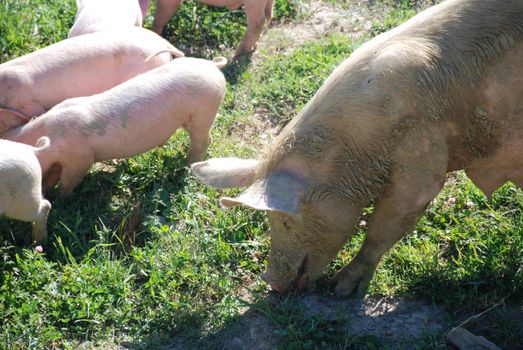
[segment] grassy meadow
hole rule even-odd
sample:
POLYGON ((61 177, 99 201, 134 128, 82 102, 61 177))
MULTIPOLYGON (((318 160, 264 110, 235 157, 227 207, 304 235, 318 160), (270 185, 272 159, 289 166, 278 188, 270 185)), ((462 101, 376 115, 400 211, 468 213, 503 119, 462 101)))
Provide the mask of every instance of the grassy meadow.
MULTIPOLYGON (((213 349, 212 337, 230 328, 246 308, 263 313, 270 321, 280 349, 385 349, 379 338, 346 333, 340 325, 351 314, 334 321, 303 313, 299 294, 275 298, 260 277, 266 266, 269 247, 268 222, 265 214, 242 208, 223 210, 219 204, 219 196, 237 194, 236 190, 220 191, 202 186, 190 174, 184 160, 189 141, 187 134, 178 130, 167 145, 134 158, 97 164, 68 199, 61 199, 55 189, 45 196, 54 204, 49 217, 49 239, 42 255, 29 247, 31 224, 1 218, 0 228, 0 349, 117 349, 123 344, 134 349, 167 349, 182 336, 188 348, 213 349)), ((461 172, 450 174, 445 188, 432 203, 412 234, 404 238, 382 261, 368 293, 372 296, 396 296, 444 306, 449 314, 447 329, 501 301, 505 301, 486 315, 468 323, 466 328, 491 340, 504 349, 523 349, 523 323, 510 316, 512 309, 523 307, 523 191, 507 183, 489 201, 461 172)), ((328 0, 324 3, 346 9, 360 6, 383 14, 371 22, 363 36, 355 40, 347 33, 330 34, 318 39, 308 40, 289 50, 286 39, 271 29, 264 36, 281 44, 277 50, 260 49, 252 64, 246 56, 225 68, 228 91, 213 128, 213 141, 208 157, 226 156, 253 157, 260 153, 260 145, 271 140, 263 137, 265 122, 275 130, 286 124, 312 96, 334 68, 366 40, 403 22, 417 12, 418 2, 328 0)), ((64 39, 74 19, 75 0, 2 0, 0 4, 0 63, 64 39)), ((246 20, 243 12, 202 5, 186 0, 163 34, 188 55, 210 58, 221 55, 231 57, 245 30, 246 20)), ((352 258, 364 238, 366 217, 372 214, 372 208, 367 208, 357 233, 332 263, 312 293, 334 297, 324 282, 352 258)), ((308 0, 276 0, 273 28, 291 23, 305 21, 311 16, 308 0)), ((444 332, 415 340, 415 349, 447 349, 444 332)), ((145 22, 146 28, 153 21, 150 15, 145 22)))

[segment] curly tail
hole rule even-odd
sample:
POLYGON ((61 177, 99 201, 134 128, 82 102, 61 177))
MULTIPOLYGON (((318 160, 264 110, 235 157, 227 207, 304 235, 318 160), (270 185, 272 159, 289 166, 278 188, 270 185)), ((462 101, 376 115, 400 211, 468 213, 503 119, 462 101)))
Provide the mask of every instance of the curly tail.
POLYGON ((148 56, 145 60, 146 62, 159 55, 163 53, 170 53, 174 58, 184 57, 185 55, 184 53, 175 47, 173 45, 173 47, 168 49, 162 50, 148 56))
POLYGON ((211 61, 220 69, 221 69, 227 65, 227 59, 225 57, 221 56, 215 58, 211 61))
POLYGON ((38 154, 47 150, 49 147, 51 143, 49 137, 45 136, 42 136, 37 140, 35 148, 35 153, 38 154))

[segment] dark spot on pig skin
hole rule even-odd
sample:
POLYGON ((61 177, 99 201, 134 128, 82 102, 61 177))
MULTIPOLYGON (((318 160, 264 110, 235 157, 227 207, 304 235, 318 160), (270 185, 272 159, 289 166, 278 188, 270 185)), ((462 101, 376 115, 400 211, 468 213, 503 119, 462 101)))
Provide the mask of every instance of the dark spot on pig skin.
POLYGON ((99 136, 104 136, 106 133, 106 128, 107 126, 110 122, 110 118, 105 119, 101 118, 98 118, 88 123, 83 124, 81 128, 81 132, 84 137, 88 137, 91 134, 96 134, 99 136))
POLYGON ((122 128, 127 128, 127 123, 129 119, 130 115, 129 111, 127 110, 121 112, 119 117, 122 128))
POLYGON ((9 186, 9 191, 10 197, 17 197, 19 190, 18 192, 18 187, 16 186, 9 186))

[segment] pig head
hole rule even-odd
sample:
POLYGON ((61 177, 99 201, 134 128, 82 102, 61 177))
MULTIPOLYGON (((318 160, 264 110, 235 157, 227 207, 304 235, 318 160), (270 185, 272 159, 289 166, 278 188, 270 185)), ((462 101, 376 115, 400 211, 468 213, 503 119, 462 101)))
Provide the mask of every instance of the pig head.
POLYGON ((4 215, 10 218, 33 223, 32 244, 40 244, 46 240, 47 236, 47 219, 51 204, 43 198, 41 189, 42 175, 40 165, 36 156, 48 151, 50 144, 49 138, 44 136, 38 139, 35 147, 19 143, 6 140, 0 140, 0 215, 4 215))
POLYGON ((213 159, 192 165, 193 174, 206 184, 219 188, 248 187, 239 197, 220 200, 227 207, 240 204, 267 212, 271 225, 271 246, 265 278, 274 289, 281 292, 305 286, 318 278, 349 237, 364 207, 372 203, 374 210, 363 245, 351 262, 334 276, 336 294, 364 293, 382 256, 398 241, 413 228, 418 218, 443 186, 446 172, 463 169, 487 196, 508 180, 523 185, 523 158, 520 151, 523 143, 523 3, 516 1, 449 0, 424 11, 399 27, 375 38, 361 47, 336 69, 302 111, 289 123, 259 160, 213 159))

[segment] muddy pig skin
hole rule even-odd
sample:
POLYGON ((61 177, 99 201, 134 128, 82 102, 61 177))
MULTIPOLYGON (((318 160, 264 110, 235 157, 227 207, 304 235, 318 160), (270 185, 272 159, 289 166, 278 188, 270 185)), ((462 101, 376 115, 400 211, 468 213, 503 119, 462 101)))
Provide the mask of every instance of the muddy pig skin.
POLYGON ((259 160, 215 159, 192 165, 193 173, 205 183, 218 187, 248 187, 239 197, 221 199, 225 206, 243 205, 267 212, 271 223, 271 245, 266 272, 263 277, 275 290, 283 293, 292 289, 301 289, 317 279, 350 237, 365 207, 372 203, 374 208, 365 240, 352 261, 338 272, 332 281, 338 296, 365 292, 383 255, 408 233, 444 184, 446 173, 462 169, 487 197, 507 180, 523 187, 523 0, 446 0, 422 12, 403 24, 365 43, 337 68, 295 118, 289 122, 259 160))
POLYGON ((189 163, 204 159, 210 140, 209 131, 225 94, 225 79, 218 67, 224 64, 196 58, 179 58, 167 64, 132 79, 112 89, 97 95, 66 100, 42 116, 6 134, 4 138, 15 141, 30 144, 43 135, 48 135, 51 141, 50 150, 39 157, 46 185, 53 186, 59 179, 62 195, 67 196, 80 181, 94 162, 110 159, 132 157, 164 144, 178 128, 183 127, 190 133, 191 144, 187 158, 189 163))
MULTIPOLYGON (((269 23, 272 17, 272 13, 274 0, 199 0, 199 2, 214 6, 224 6, 228 7, 232 10, 236 9, 243 5, 247 18, 248 23, 246 32, 239 45, 236 51, 236 56, 248 51, 255 49, 257 43, 266 22, 269 23)), ((160 34, 167 23, 176 11, 181 0, 157 0, 157 2, 152 30, 160 34)))
POLYGON ((37 156, 47 151, 50 144, 49 138, 45 137, 41 137, 36 143, 36 147, 6 140, 0 140, 0 215, 4 215, 10 218, 33 223, 32 241, 34 245, 41 244, 47 237, 47 218, 51 205, 48 201, 43 198, 41 189, 42 175, 40 165, 38 161, 37 156))
POLYGON ((89 33, 104 31, 110 29, 123 29, 135 26, 141 27, 143 20, 142 12, 138 0, 76 0, 77 7, 77 11, 73 25, 68 35, 69 38, 89 33))
POLYGON ((65 40, 12 60, 0 65, 0 134, 13 127, 25 123, 32 117, 41 115, 54 106, 68 98, 91 95, 105 91, 137 75, 162 65, 170 61, 172 54, 182 56, 183 54, 168 42, 153 32, 139 27, 131 27, 124 30, 117 30, 88 34, 65 40), (148 59, 151 55, 164 50, 170 50, 170 53, 163 53, 148 59))

